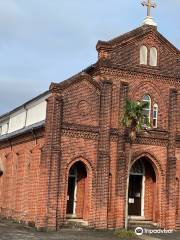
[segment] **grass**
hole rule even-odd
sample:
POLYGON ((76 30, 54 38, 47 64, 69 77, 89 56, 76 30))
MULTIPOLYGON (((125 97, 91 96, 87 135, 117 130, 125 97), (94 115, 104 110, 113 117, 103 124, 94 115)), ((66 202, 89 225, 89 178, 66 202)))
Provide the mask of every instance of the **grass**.
POLYGON ((119 237, 121 239, 139 239, 135 233, 134 231, 122 229, 120 230, 115 231, 115 235, 119 237))

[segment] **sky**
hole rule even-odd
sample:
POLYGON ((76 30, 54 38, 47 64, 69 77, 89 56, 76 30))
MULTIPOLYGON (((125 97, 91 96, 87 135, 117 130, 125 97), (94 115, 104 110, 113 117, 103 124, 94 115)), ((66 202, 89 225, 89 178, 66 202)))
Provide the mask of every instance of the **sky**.
MULTIPOLYGON (((98 40, 108 40, 140 26, 146 15, 146 8, 141 5, 141 0, 40 0, 0 0, 0 115, 11 110, 21 104, 47 90, 51 82, 60 82, 77 73, 97 61, 97 54, 95 46, 98 40)), ((157 8, 152 10, 152 14, 160 32, 180 50, 180 20, 179 16, 180 6, 180 0, 157 0, 157 8)))

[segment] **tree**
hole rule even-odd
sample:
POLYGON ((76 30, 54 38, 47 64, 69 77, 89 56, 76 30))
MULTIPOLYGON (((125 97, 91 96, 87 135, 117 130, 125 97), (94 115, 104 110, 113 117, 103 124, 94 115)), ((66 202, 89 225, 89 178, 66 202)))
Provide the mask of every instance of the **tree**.
POLYGON ((149 120, 147 116, 144 112, 145 108, 149 107, 147 102, 143 102, 133 101, 129 99, 126 102, 126 104, 124 110, 124 114, 122 122, 124 127, 127 129, 129 139, 131 144, 136 140, 137 135, 140 131, 141 130, 149 128, 150 126, 149 120))
POLYGON ((145 113, 144 109, 145 110, 148 106, 148 103, 146 102, 140 102, 127 99, 124 110, 124 117, 123 115, 122 123, 126 130, 130 144, 129 158, 128 162, 127 171, 127 175, 126 196, 125 216, 125 229, 127 229, 128 221, 128 195, 129 177, 129 173, 130 169, 129 169, 131 161, 131 155, 132 145, 135 141, 137 137, 137 135, 140 131, 141 130, 147 130, 150 126, 149 119, 145 113))

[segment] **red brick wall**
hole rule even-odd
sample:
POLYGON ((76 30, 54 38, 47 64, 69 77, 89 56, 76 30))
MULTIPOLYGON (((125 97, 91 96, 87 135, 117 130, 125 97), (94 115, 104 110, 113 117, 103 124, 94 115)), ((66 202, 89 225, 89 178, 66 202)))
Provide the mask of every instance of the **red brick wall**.
MULTIPOLYGON (((141 100, 145 94, 149 94, 152 99, 152 103, 158 103, 159 109, 159 113, 158 128, 161 129, 167 130, 168 126, 168 114, 169 94, 169 90, 173 85, 171 79, 158 77, 156 82, 153 76, 147 74, 135 73, 129 74, 122 71, 118 71, 118 69, 113 70, 106 68, 102 68, 103 75, 104 75, 109 79, 113 79, 113 91, 112 95, 114 96, 112 100, 112 109, 111 126, 116 129, 119 117, 119 93, 120 85, 121 81, 126 81, 129 85, 129 97, 135 100, 141 100)), ((180 84, 179 89, 176 83, 176 88, 180 90, 180 84)))
POLYGON ((41 136, 37 141, 29 139, 29 135, 18 137, 10 144, 5 142, 0 145, 0 155, 4 164, 4 174, 0 179, 0 197, 1 215, 10 216, 18 220, 35 222, 37 227, 56 228, 66 222, 67 189, 69 169, 75 162, 80 161, 85 165, 87 172, 87 178, 79 181, 77 192, 78 199, 77 206, 77 214, 88 221, 90 226, 99 228, 114 227, 119 228, 124 226, 125 220, 125 192, 127 181, 127 173, 130 156, 132 162, 143 156, 148 158, 156 174, 156 190, 157 196, 154 202, 153 190, 154 184, 150 176, 146 178, 145 207, 145 216, 159 223, 161 227, 175 227, 174 209, 176 209, 176 215, 180 216, 174 202, 179 203, 174 182, 176 174, 179 179, 180 140, 175 141, 176 136, 179 132, 178 110, 179 96, 176 104, 176 92, 170 89, 175 88, 178 92, 180 88, 179 79, 173 77, 178 68, 175 62, 177 56, 173 47, 158 35, 153 31, 149 33, 142 32, 141 38, 130 37, 128 45, 115 43, 110 55, 107 49, 104 53, 105 57, 109 58, 107 62, 100 59, 93 73, 97 81, 87 74, 75 76, 75 81, 71 78, 68 83, 52 84, 50 88, 52 93, 48 100, 47 115, 45 133, 45 139, 41 136), (126 99, 126 93, 129 98, 141 101, 144 95, 149 94, 153 103, 158 103, 159 108, 158 121, 158 128, 152 131, 139 134, 137 139, 131 150, 128 142, 125 138, 121 121, 123 114, 123 105, 126 99), (158 50, 158 67, 154 68, 139 66, 139 49, 142 43, 149 47, 156 46, 158 50), (85 185, 89 191, 83 191, 85 185), (156 211, 152 211, 152 202, 153 206, 156 211), (175 160, 175 145, 176 147, 176 156, 175 160))
MULTIPOLYGON (((138 144, 134 144, 132 154, 134 158, 143 153, 152 156, 152 162, 155 166, 158 180, 157 186, 158 190, 158 197, 155 204, 157 211, 154 213, 150 212, 146 212, 147 218, 153 218, 163 226, 165 226, 166 193, 166 182, 165 177, 167 165, 167 144, 166 131, 168 131, 168 122, 169 100, 169 90, 174 84, 167 78, 157 78, 155 83, 154 76, 140 73, 131 73, 131 74, 116 70, 117 69, 102 68, 101 73, 105 78, 113 80, 111 110, 111 128, 118 128, 120 119, 119 114, 121 112, 120 105, 120 85, 121 81, 126 81, 129 85, 129 97, 140 101, 144 95, 148 93, 152 99, 152 104, 157 102, 159 106, 158 130, 151 135, 144 135, 144 137, 138 139, 138 144), (163 133, 159 133, 158 131, 163 131, 163 133)), ((115 174, 117 157, 117 141, 113 140, 110 147, 111 151, 110 165, 109 186, 108 221, 108 227, 118 226, 117 227, 123 226, 124 202, 124 198, 120 198, 115 195, 117 195, 115 186, 116 178, 115 174), (118 225, 116 221, 120 214, 122 216, 121 220, 118 219, 118 225)), ((65 137, 63 136, 61 144, 63 152, 62 156, 64 164, 77 156, 80 155, 87 159, 92 163, 96 165, 97 143, 94 145, 94 149, 90 154, 89 149, 92 148, 89 144, 90 140, 85 141, 83 134, 79 134, 79 139, 74 136, 72 131, 68 140, 64 143, 65 137)), ((151 191, 147 205, 150 205, 151 199, 153 195, 151 191)), ((84 119, 80 120, 84 124, 84 119)), ((90 121, 85 124, 90 124, 90 121)), ((149 181, 149 188, 151 184, 149 181)), ((77 114, 75 118, 78 118, 77 114)))
POLYGON ((176 217, 178 228, 180 227, 180 149, 176 149, 177 166, 176 171, 176 217))
MULTIPOLYGON (((63 204, 64 211, 64 215, 65 214, 67 199, 67 195, 66 197, 67 191, 68 177, 70 166, 77 161, 82 162, 86 168, 87 173, 87 177, 84 182, 84 178, 80 182, 78 187, 82 187, 77 189, 79 191, 77 196, 79 200, 79 197, 83 191, 84 183, 87 187, 85 192, 86 196, 84 196, 84 219, 88 220, 90 223, 94 222, 94 211, 95 211, 94 207, 95 197, 94 199, 95 193, 95 187, 94 183, 95 175, 95 168, 97 153, 97 142, 96 137, 94 140, 86 138, 73 136, 68 136, 67 133, 63 133, 61 140, 62 158, 62 164, 61 171, 63 176, 61 182, 61 186, 63 186, 64 190, 60 199, 61 208, 63 204), (81 182, 81 186, 80 185, 81 182)), ((79 204, 79 208, 82 208, 81 196, 79 204)), ((79 210, 77 205, 77 211, 79 210)))
POLYGON ((140 28, 128 33, 123 37, 113 39, 115 40, 110 41, 105 44, 104 43, 98 45, 99 57, 100 60, 105 60, 109 65, 113 66, 118 66, 122 68, 126 68, 130 67, 133 68, 137 68, 141 71, 155 73, 155 72, 160 73, 170 74, 174 73, 179 74, 180 69, 179 64, 177 60, 179 57, 176 49, 170 44, 158 33, 156 27, 144 26, 140 30, 140 28), (158 67, 150 67, 150 68, 146 66, 140 67, 140 46, 145 45, 148 49, 148 64, 149 66, 150 52, 150 48, 155 46, 158 51, 158 67))
POLYGON ((117 143, 116 141, 112 141, 112 138, 110 147, 111 151, 110 169, 109 184, 109 195, 108 214, 108 226, 109 228, 113 228, 115 225, 116 219, 116 215, 121 218, 121 225, 123 221, 123 213, 124 211, 122 205, 123 207, 123 202, 121 205, 120 201, 118 205, 116 203, 117 199, 116 192, 116 169, 117 151, 117 143))
POLYGON ((149 220, 153 220, 153 211, 155 210, 154 205, 155 196, 156 192, 155 191, 156 179, 155 175, 154 170, 149 162, 145 161, 147 162, 144 162, 145 166, 145 186, 144 203, 144 213, 145 219, 149 220))
MULTIPOLYGON (((36 144, 34 139, 17 145, 13 145, 11 150, 11 147, 7 147, 4 149, 0 149, 0 155, 3 162, 4 171, 2 176, 0 178, 0 214, 7 217, 11 217, 19 221, 28 222, 33 222, 34 225, 38 214, 36 210, 37 198, 38 193, 37 188, 38 182, 39 162, 41 154, 41 148, 43 144, 43 137, 37 140, 36 144)), ((22 136, 22 141, 24 140, 22 136)))
POLYGON ((78 83, 74 84, 63 91, 63 100, 64 104, 63 109, 63 122, 85 125, 98 126, 99 122, 99 107, 100 101, 99 96, 100 94, 98 90, 92 84, 87 81, 81 81, 78 83))
POLYGON ((167 45, 166 44, 162 44, 162 40, 157 38, 158 37, 151 33, 147 35, 142 36, 139 38, 134 40, 134 42, 130 41, 127 43, 123 45, 118 46, 114 48, 113 53, 109 57, 111 60, 112 64, 122 65, 127 67, 128 66, 139 67, 140 59, 140 47, 143 45, 147 46, 148 50, 148 54, 149 56, 151 46, 152 47, 156 47, 158 51, 158 70, 166 72, 176 71, 176 57, 174 53, 171 48, 167 45))
MULTIPOLYGON (((177 103, 178 107, 176 108, 180 109, 180 90, 179 93, 177 97, 177 103)), ((180 112, 178 109, 177 114, 177 122, 180 123, 180 112)), ((180 135, 180 124, 177 124, 177 134, 180 135)))

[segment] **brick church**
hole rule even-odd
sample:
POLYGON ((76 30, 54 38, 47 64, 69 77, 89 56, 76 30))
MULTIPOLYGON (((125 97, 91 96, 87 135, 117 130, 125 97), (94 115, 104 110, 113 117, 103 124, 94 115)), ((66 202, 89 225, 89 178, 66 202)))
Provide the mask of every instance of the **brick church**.
POLYGON ((158 32, 157 27, 152 18, 148 14, 141 27, 108 41, 98 41, 96 48, 98 53, 98 59, 96 63, 74 76, 60 83, 52 83, 48 91, 0 117, 0 216, 10 218, 28 224, 34 225, 37 229, 56 229, 66 224, 70 221, 81 221, 90 227, 99 229, 108 228, 124 228, 127 217, 128 225, 132 221, 152 222, 162 228, 175 229, 180 229, 180 87, 180 51, 163 36, 158 32), (145 110, 151 124, 149 131, 141 131, 132 147, 126 137, 122 121, 126 98, 134 100, 147 102, 148 106, 145 110))

